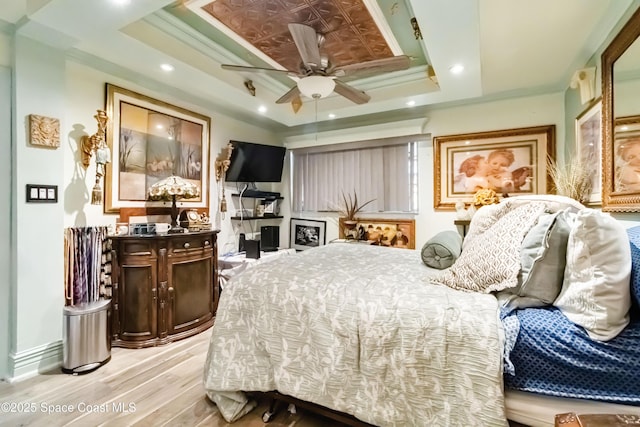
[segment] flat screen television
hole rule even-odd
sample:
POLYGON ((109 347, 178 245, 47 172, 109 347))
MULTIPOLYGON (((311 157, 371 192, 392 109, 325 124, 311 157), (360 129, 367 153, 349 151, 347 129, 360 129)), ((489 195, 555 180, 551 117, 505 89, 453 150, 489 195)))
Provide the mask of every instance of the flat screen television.
POLYGON ((226 173, 226 181, 231 182, 281 182, 283 166, 286 148, 282 147, 230 140, 233 147, 229 167, 226 173))

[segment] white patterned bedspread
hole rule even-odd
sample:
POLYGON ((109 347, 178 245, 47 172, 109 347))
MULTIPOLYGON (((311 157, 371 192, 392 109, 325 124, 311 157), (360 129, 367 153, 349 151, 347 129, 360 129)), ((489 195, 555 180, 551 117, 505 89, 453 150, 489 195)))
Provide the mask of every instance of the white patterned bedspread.
POLYGON ((369 423, 382 426, 506 426, 502 382, 502 332, 496 300, 492 295, 462 292, 443 286, 429 284, 426 277, 437 272, 423 265, 418 251, 337 242, 252 267, 230 281, 221 296, 204 371, 204 384, 209 398, 214 401, 227 421, 233 421, 252 409, 242 391, 268 391, 273 390, 349 414, 369 423))

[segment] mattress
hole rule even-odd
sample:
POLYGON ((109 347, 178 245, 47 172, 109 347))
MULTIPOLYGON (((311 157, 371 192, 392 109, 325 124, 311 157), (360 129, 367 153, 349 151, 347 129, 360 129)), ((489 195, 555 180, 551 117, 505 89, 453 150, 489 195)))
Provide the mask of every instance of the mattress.
POLYGON ((520 324, 517 341, 509 356, 515 370, 515 375, 504 374, 505 388, 553 396, 585 399, 636 406, 640 406, 640 320, 636 319, 615 338, 607 342, 593 341, 582 328, 572 323, 555 306, 546 308, 530 308, 514 312, 520 324))

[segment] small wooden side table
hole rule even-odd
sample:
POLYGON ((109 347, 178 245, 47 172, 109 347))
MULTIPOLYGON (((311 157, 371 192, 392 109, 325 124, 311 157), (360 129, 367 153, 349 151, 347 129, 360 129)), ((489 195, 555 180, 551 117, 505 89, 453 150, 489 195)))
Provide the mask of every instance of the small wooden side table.
POLYGON ((578 415, 573 412, 569 413, 557 414, 555 417, 555 427, 640 427, 640 415, 622 414, 582 414, 578 415))
POLYGON ((458 219, 454 220, 454 225, 462 227, 461 228, 461 235, 464 240, 465 235, 466 236, 471 220, 465 220, 458 219))

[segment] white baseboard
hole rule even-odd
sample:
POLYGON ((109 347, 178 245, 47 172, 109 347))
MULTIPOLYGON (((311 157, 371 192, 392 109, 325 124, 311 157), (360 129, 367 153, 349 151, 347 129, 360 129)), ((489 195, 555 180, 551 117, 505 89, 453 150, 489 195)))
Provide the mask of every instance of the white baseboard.
POLYGON ((9 365, 8 369, 9 375, 8 382, 16 382, 56 368, 62 365, 63 357, 63 349, 62 340, 54 342, 15 353, 11 352, 9 355, 9 365))

